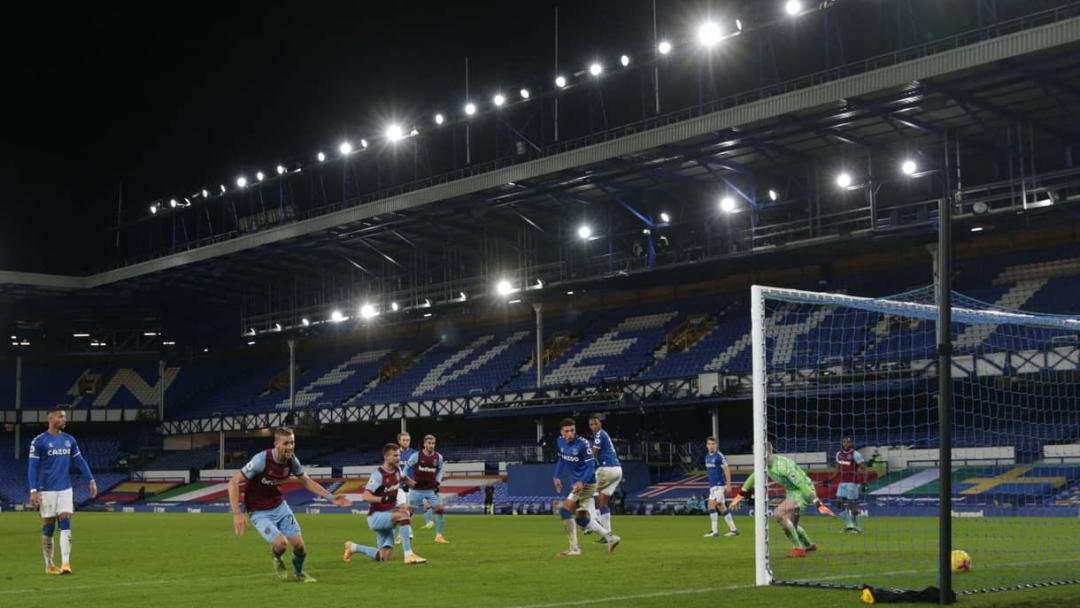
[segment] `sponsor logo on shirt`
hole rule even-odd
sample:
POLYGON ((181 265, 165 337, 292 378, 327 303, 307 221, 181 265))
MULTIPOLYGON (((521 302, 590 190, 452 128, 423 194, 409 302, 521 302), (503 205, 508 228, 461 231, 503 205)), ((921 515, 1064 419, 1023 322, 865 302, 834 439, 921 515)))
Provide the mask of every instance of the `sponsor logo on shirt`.
POLYGON ((419 466, 418 469, 421 472, 430 473, 434 473, 438 472, 436 467, 431 467, 419 466))
POLYGON ((71 448, 53 448, 55 449, 50 449, 46 452, 47 456, 70 456, 71 452, 71 448))

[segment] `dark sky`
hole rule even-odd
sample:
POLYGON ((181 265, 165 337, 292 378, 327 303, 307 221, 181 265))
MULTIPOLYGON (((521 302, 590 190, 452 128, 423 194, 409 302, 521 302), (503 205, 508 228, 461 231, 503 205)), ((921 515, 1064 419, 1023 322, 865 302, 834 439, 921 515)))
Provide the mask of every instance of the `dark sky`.
MULTIPOLYGON (((339 2, 242 5, 234 2, 201 5, 188 3, 58 7, 42 2, 20 21, 21 35, 0 37, 4 68, 4 133, 0 147, 4 213, 0 231, 0 269, 78 273, 113 256, 109 226, 115 222, 121 181, 125 207, 145 209, 152 199, 177 195, 231 179, 245 169, 270 168, 278 161, 308 156, 350 134, 358 136, 377 132, 389 117, 427 115, 434 103, 453 108, 463 99, 464 57, 470 55, 472 85, 483 92, 505 82, 510 87, 529 77, 550 79, 554 58, 553 0, 504 2, 339 2)), ((561 5, 561 53, 567 62, 581 62, 599 50, 651 48, 651 0, 575 0, 561 5)), ((689 17, 705 3, 663 1, 665 19, 689 17)))
MULTIPOLYGON (((549 89, 554 70, 554 7, 560 4, 560 55, 563 66, 581 67, 594 57, 652 52, 652 0, 507 0, 456 2, 362 2, 272 3, 121 3, 117 6, 32 3, 9 14, 0 43, 3 73, 3 133, 0 139, 0 269, 68 273, 85 272, 117 258, 108 228, 115 223, 121 182, 127 215, 144 213, 152 200, 184 195, 286 161, 308 161, 318 149, 330 150, 343 138, 377 134, 391 118, 424 125, 436 108, 458 110, 464 99, 464 57, 469 55, 474 100, 531 81, 549 89)), ((781 9, 781 0, 659 0, 660 32, 675 39, 706 16, 781 9)), ((969 3, 934 1, 918 5, 946 30, 973 27, 945 10, 969 3)), ((1027 12, 1062 0, 999 0, 999 11, 1027 12)), ((891 17, 893 4, 867 2, 850 6, 891 17)), ((821 52, 797 47, 781 53, 786 64, 821 52)), ((876 36, 848 38, 848 49, 885 37, 892 27, 876 36)), ((942 34, 927 28, 916 35, 922 41, 942 34)), ((846 19, 859 21, 862 16, 848 12, 846 19)))

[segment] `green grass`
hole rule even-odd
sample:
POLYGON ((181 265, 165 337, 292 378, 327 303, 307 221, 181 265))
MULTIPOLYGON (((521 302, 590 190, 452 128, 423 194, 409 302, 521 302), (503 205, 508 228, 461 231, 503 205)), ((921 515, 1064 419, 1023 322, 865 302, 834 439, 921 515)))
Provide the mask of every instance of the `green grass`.
MULTIPOLYGON (((448 516, 447 535, 452 545, 434 546, 432 530, 417 529, 416 551, 430 560, 427 565, 406 567, 399 562, 377 564, 357 555, 348 565, 339 559, 344 539, 370 544, 373 538, 361 516, 299 516, 309 550, 307 570, 320 581, 314 585, 285 584, 274 578, 267 546, 251 528, 243 538, 233 536, 229 515, 79 513, 74 520, 74 577, 49 577, 43 574, 38 517, 28 513, 3 513, 0 522, 4 550, 0 555, 0 606, 39 605, 52 599, 84 608, 292 605, 329 607, 391 605, 430 606, 554 607, 584 605, 647 606, 861 606, 857 591, 753 587, 753 542, 749 517, 737 518, 745 534, 737 538, 702 539, 709 520, 704 517, 615 517, 615 526, 626 542, 611 556, 589 536, 582 538, 583 556, 566 560, 555 557, 566 542, 557 518, 550 516, 448 516)), ((805 525, 822 550, 803 560, 779 558, 783 537, 774 537, 776 575, 788 578, 832 577, 833 582, 863 583, 862 571, 882 582, 933 584, 933 520, 886 518, 866 521, 867 535, 840 536, 835 522, 809 517, 805 525)), ((1080 570, 1077 543, 1080 521, 1073 520, 957 521, 957 539, 966 538, 976 566, 973 572, 958 578, 959 587, 1005 584, 1028 576, 1065 575, 1080 570), (1045 554, 1044 564, 1024 565, 1011 554, 1028 560, 1045 554), (1046 543, 1061 543, 1063 554, 1040 550, 1046 543)), ((1048 608, 1080 605, 1079 585, 1039 590, 985 594, 961 598, 962 607, 1026 606, 1048 608)))

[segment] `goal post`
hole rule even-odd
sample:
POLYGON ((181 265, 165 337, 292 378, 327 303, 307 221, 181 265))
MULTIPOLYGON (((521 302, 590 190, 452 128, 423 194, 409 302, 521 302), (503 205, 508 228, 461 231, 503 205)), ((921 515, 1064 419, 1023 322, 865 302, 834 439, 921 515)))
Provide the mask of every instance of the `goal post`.
POLYGON ((1001 308, 956 294, 951 310, 952 359, 940 359, 938 314, 933 287, 885 299, 757 286, 750 288, 754 472, 755 584, 785 584, 856 589, 863 585, 918 589, 941 584, 942 532, 949 529, 953 548, 969 553, 972 570, 953 575, 952 587, 958 595, 1001 589, 1073 583, 1080 577, 1080 441, 1080 317, 1041 314, 1001 308), (785 492, 766 483, 766 445, 791 458, 811 479, 818 497, 843 519, 822 518, 811 506, 803 509, 801 524, 817 549, 804 557, 787 557, 790 539, 770 515, 785 492), (843 437, 851 437, 867 465, 856 490, 841 488, 835 460, 843 437), (940 430, 941 360, 951 361, 952 440, 940 430), (951 508, 941 493, 950 486, 951 508), (942 451, 940 441, 950 441, 951 451, 942 451), (952 466, 941 467, 951 452, 952 466))

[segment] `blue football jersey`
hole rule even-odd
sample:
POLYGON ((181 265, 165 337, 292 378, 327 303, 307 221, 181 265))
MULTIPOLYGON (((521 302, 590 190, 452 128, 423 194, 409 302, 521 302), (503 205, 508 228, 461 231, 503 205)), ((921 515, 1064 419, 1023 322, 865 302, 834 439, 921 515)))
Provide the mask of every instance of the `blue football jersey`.
POLYGON ((723 467, 727 466, 726 460, 724 456, 721 452, 717 451, 716 453, 712 454, 707 453, 705 457, 705 464, 710 486, 726 486, 726 479, 723 472, 723 467))
POLYGON ((596 483, 596 461, 592 454, 589 443, 583 437, 577 437, 572 441, 568 443, 560 436, 557 441, 558 451, 558 459, 553 477, 558 478, 564 468, 569 468, 571 478, 574 483, 579 482, 587 484, 596 483))
POLYGON ((621 465, 608 433, 602 429, 595 435, 593 442, 593 448, 598 451, 598 466, 603 467, 620 467, 621 465))
MULTIPOLYGON (((399 472, 403 478, 406 476, 407 465, 409 461, 418 451, 410 447, 411 448, 405 448, 400 450, 399 472)), ((408 491, 408 486, 403 484, 402 488, 408 491)))
POLYGON ((29 486, 31 490, 48 491, 64 491, 72 488, 70 469, 74 461, 88 481, 93 479, 92 473, 88 464, 81 454, 77 443, 74 437, 64 432, 54 435, 47 432, 36 436, 30 444, 28 468, 29 486))

